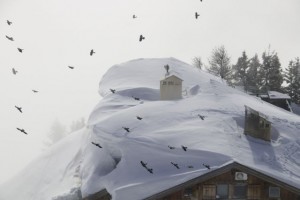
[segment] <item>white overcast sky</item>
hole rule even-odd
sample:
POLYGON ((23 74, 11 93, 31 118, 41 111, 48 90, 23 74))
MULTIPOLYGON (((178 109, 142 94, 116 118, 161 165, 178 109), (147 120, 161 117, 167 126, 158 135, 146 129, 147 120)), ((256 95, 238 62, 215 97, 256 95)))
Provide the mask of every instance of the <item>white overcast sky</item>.
POLYGON ((0 89, 1 93, 0 104, 0 161, 0 183, 14 174, 41 152, 43 141, 50 130, 50 126, 56 118, 68 127, 72 121, 83 117, 87 119, 93 108, 101 98, 97 92, 100 79, 110 66, 136 58, 163 57, 174 57, 189 63, 194 56, 201 56, 205 64, 214 47, 224 45, 232 59, 234 65, 244 49, 250 58, 256 53, 260 56, 269 46, 278 53, 282 66, 286 67, 290 60, 300 56, 300 0, 203 0, 202 4, 199 0, 0 0, 0 89), (30 135, 24 135, 17 131, 16 127, 24 128, 30 135), (146 38, 141 44, 138 40, 140 33, 146 38), (20 113, 15 109, 15 105, 22 107, 24 113, 20 113), (97 53, 91 57, 88 52, 93 48, 97 53), (13 67, 20 72, 14 76, 11 71, 13 67), (6 40, 5 35, 13 37, 15 41, 6 40), (194 16, 196 11, 201 15, 197 21, 194 16), (10 27, 6 23, 6 19, 14 22, 10 27), (22 54, 17 51, 17 47, 25 49, 22 54), (33 94, 32 89, 40 90, 37 94, 33 94), (68 65, 75 66, 74 70, 69 70, 68 65), (133 14, 137 15, 138 19, 132 19, 133 14))

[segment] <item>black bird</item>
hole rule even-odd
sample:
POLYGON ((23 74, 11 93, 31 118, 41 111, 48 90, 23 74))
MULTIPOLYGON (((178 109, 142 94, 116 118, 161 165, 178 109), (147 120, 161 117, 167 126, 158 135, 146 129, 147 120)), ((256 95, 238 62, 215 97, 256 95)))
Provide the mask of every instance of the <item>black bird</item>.
POLYGON ((91 56, 95 53, 97 53, 92 49, 90 52, 90 56, 91 56))
POLYGON ((200 117, 203 121, 205 117, 206 116, 203 116, 199 114, 198 113, 199 119, 200 117))
POLYGON ((20 53, 22 53, 24 49, 18 48, 17 48, 20 53))
POLYGON ((101 146, 97 143, 91 142, 92 144, 100 148, 102 148, 102 146, 101 146))
POLYGON ((22 113, 22 107, 15 106, 15 109, 16 107, 19 111, 20 112, 22 113))
POLYGON ((210 170, 210 166, 206 164, 203 164, 203 166, 210 170))
POLYGON ((13 68, 12 69, 12 73, 15 75, 19 72, 13 68))
POLYGON ((121 127, 128 132, 130 132, 129 128, 127 127, 121 127))
POLYGON ((35 93, 38 93, 38 91, 36 90, 31 90, 35 93))
POLYGON ((137 16, 135 15, 133 15, 133 19, 137 18, 137 16))
POLYGON ((110 89, 111 92, 114 93, 117 91, 114 89, 110 89))
POLYGON ((142 35, 140 35, 139 40, 140 42, 146 38, 142 35))
POLYGON ((23 133, 27 135, 28 133, 23 129, 18 128, 16 129, 23 133))
POLYGON ((74 67, 72 66, 67 66, 71 69, 74 69, 74 67))
POLYGON ((132 98, 135 98, 133 99, 139 101, 140 99, 140 98, 132 96, 132 98))
POLYGON ((12 22, 8 20, 7 19, 7 24, 10 25, 12 24, 12 22))
POLYGON ((187 151, 187 147, 182 145, 183 146, 181 146, 184 151, 187 151))
POLYGON ((195 13, 195 18, 198 19, 198 17, 201 15, 196 12, 195 13))
POLYGON ((142 161, 140 161, 141 165, 145 168, 147 168, 147 163, 146 163, 142 161))
POLYGON ((6 38, 11 41, 14 41, 13 37, 10 37, 6 35, 6 38))
POLYGON ((135 117, 139 120, 142 120, 144 118, 137 116, 135 117))
POLYGON ((149 173, 153 174, 153 169, 151 168, 146 168, 149 173))
POLYGON ((169 149, 173 150, 174 149, 176 148, 172 146, 170 146, 168 144, 169 149))
POLYGON ((178 169, 180 169, 180 168, 177 163, 174 163, 172 162, 170 163, 178 169))

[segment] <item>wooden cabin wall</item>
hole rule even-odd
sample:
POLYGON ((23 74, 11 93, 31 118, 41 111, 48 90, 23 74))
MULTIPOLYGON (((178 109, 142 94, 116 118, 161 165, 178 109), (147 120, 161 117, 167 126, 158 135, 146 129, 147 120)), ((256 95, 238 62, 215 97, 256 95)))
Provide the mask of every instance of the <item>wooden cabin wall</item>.
POLYGON ((216 192, 216 188, 217 184, 228 184, 228 192, 229 194, 228 199, 238 199, 234 197, 234 186, 237 184, 247 184, 247 196, 244 200, 300 200, 300 196, 297 195, 285 189, 280 188, 280 198, 269 198, 269 187, 272 186, 277 187, 277 186, 267 182, 257 177, 248 174, 248 179, 244 181, 235 181, 235 172, 239 171, 234 169, 233 170, 213 178, 202 183, 197 184, 188 188, 192 188, 192 194, 190 197, 184 196, 185 192, 185 189, 180 190, 173 193, 173 194, 160 199, 158 200, 217 200, 214 194, 214 198, 203 198, 203 188, 207 186, 211 188, 214 193, 216 192))

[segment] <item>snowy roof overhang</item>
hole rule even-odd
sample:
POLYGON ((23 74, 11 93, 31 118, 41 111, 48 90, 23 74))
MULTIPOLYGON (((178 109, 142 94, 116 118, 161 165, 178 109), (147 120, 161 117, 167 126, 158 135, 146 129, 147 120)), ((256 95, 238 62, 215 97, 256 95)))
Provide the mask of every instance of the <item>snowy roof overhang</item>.
POLYGON ((268 91, 268 95, 269 99, 291 99, 291 97, 287 94, 282 93, 275 91, 268 91))
POLYGON ((152 200, 162 198, 166 196, 170 195, 175 192, 183 189, 203 182, 215 177, 223 174, 232 170, 232 169, 236 169, 246 173, 257 177, 265 181, 273 184, 283 188, 298 195, 300 195, 300 188, 295 187, 282 181, 271 176, 267 175, 248 166, 241 164, 237 162, 233 162, 214 170, 200 176, 190 180, 183 183, 170 188, 166 190, 162 191, 147 198, 144 199, 147 200, 152 200))
POLYGON ((245 110, 246 108, 247 112, 252 113, 256 115, 261 117, 262 118, 263 118, 268 121, 269 121, 268 118, 269 117, 265 114, 250 107, 246 105, 245 106, 245 110))
POLYGON ((183 81, 183 79, 175 75, 170 75, 166 77, 161 80, 161 81, 171 79, 169 78, 174 77, 182 81, 183 81))

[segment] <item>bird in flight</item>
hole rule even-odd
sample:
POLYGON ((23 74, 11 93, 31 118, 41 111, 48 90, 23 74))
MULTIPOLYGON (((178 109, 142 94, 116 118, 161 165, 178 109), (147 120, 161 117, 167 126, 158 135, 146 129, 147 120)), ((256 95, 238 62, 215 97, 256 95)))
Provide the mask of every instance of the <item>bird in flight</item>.
POLYGON ((147 163, 146 163, 142 161, 140 161, 141 165, 145 168, 147 168, 147 163))
POLYGON ((203 166, 210 170, 210 166, 206 164, 203 164, 203 166))
POLYGON ((117 91, 114 89, 110 89, 111 92, 114 93, 117 91))
POLYGON ((183 146, 181 146, 184 151, 187 151, 187 147, 182 145, 183 146))
POLYGON ((90 56, 91 56, 95 53, 97 53, 92 49, 90 52, 90 56))
POLYGON ((74 67, 72 66, 67 66, 71 69, 74 69, 74 67))
POLYGON ((7 19, 7 24, 10 25, 12 24, 12 22, 8 20, 7 19))
POLYGON ((23 133, 27 135, 28 133, 23 129, 18 128, 16 129, 23 133))
POLYGON ((178 169, 180 169, 180 168, 177 163, 174 163, 172 162, 170 163, 178 169))
POLYGON ((135 15, 133 15, 133 19, 137 18, 137 16, 135 15))
POLYGON ((15 109, 16 107, 19 111, 20 112, 22 113, 22 107, 15 106, 15 109))
POLYGON ((12 73, 15 75, 19 72, 13 68, 12 69, 12 73))
POLYGON ((153 169, 151 168, 147 168, 147 171, 152 174, 153 174, 153 169))
POLYGON ((13 37, 10 37, 6 35, 6 38, 11 41, 14 41, 13 37))
POLYGON ((102 146, 100 146, 100 144, 92 142, 91 141, 92 144, 100 148, 102 148, 102 146))
POLYGON ((168 148, 172 150, 176 148, 172 146, 170 146, 168 145, 168 148))
POLYGON ((198 113, 199 119, 200 117, 203 121, 205 117, 206 116, 203 116, 199 114, 198 113))
POLYGON ((36 90, 31 90, 35 93, 38 93, 38 91, 36 90))
POLYGON ((201 15, 196 12, 195 13, 195 18, 198 19, 198 17, 201 15))
POLYGON ((144 118, 137 116, 135 117, 139 120, 142 120, 144 118))
POLYGON ((140 99, 140 98, 132 96, 135 100, 139 101, 140 99))
POLYGON ((24 49, 18 48, 17 48, 20 53, 22 53, 24 49))
POLYGON ((128 132, 130 132, 129 128, 127 127, 121 127, 128 132))
POLYGON ((142 35, 140 35, 139 40, 140 42, 146 38, 142 35))

